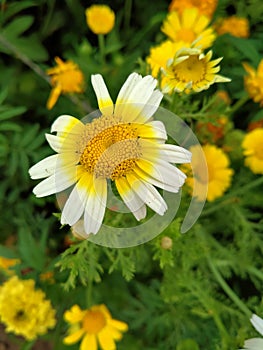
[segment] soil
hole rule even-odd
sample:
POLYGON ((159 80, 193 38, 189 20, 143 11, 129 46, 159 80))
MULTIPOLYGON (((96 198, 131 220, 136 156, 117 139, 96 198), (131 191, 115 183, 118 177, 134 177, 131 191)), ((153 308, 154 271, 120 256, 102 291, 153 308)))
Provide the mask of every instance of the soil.
MULTIPOLYGON (((5 333, 4 327, 0 324, 0 350, 20 350, 21 348, 21 338, 17 337, 11 336, 5 333)), ((38 340, 34 346, 33 346, 32 350, 52 350, 52 346, 47 342, 43 340, 38 340)))

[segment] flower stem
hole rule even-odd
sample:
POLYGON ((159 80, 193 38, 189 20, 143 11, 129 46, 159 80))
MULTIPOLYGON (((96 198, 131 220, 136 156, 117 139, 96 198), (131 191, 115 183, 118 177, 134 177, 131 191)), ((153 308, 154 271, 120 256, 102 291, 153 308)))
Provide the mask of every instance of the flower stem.
POLYGON ((241 107, 251 98, 246 94, 246 95, 241 98, 230 108, 228 113, 226 114, 230 117, 231 116, 241 107))
POLYGON ((238 306, 241 311, 245 313, 248 318, 250 318, 252 314, 252 313, 242 301, 236 294, 229 286, 221 275, 212 261, 209 256, 207 257, 208 263, 208 264, 216 279, 219 284, 224 291, 233 302, 238 306))
POLYGON ((232 199, 238 195, 244 194, 245 193, 253 188, 263 184, 263 177, 259 177, 258 179, 254 180, 254 181, 240 187, 225 195, 222 199, 219 203, 217 203, 210 208, 206 210, 203 211, 202 216, 206 216, 216 211, 227 204, 227 202, 230 202, 231 200, 232 199))
POLYGON ((98 34, 98 39, 99 47, 101 62, 103 64, 105 64, 105 39, 103 34, 98 34))

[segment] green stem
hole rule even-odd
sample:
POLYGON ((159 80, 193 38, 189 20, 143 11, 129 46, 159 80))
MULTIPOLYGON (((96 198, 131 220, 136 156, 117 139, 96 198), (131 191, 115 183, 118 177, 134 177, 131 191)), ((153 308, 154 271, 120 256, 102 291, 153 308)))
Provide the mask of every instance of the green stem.
POLYGON ((17 58, 21 61, 26 65, 38 75, 42 78, 49 83, 50 83, 50 79, 40 67, 28 58, 28 57, 18 50, 17 49, 14 45, 7 41, 4 36, 0 34, 0 44, 1 44, 17 58))
POLYGON ((242 194, 250 190, 255 187, 259 186, 259 185, 263 184, 263 177, 259 177, 259 178, 237 189, 230 192, 223 197, 222 196, 222 200, 218 203, 217 203, 210 208, 206 210, 203 211, 202 216, 206 216, 216 211, 222 207, 226 205, 226 203, 238 195, 242 194))
POLYGON ((129 29, 130 25, 131 14, 132 6, 132 0, 127 0, 125 1, 124 10, 124 29, 127 31, 129 29))
POLYGON ((21 350, 28 350, 32 349, 33 345, 34 347, 35 341, 30 341, 32 342, 26 342, 21 346, 21 350))
POLYGON ((246 95, 241 98, 230 108, 229 112, 227 112, 227 114, 229 117, 233 115, 237 110, 247 102, 250 98, 248 95, 246 95))
POLYGON ((224 291, 233 302, 238 306, 241 311, 245 313, 248 317, 249 318, 251 317, 252 313, 242 301, 236 294, 229 286, 225 281, 210 258, 211 257, 207 257, 208 263, 208 264, 216 279, 219 284, 224 291))
POLYGON ((248 272, 252 274, 258 278, 263 281, 263 273, 259 270, 253 266, 248 266, 247 269, 248 272))
POLYGON ((98 34, 98 39, 99 47, 101 62, 103 64, 105 64, 105 39, 103 34, 98 34))

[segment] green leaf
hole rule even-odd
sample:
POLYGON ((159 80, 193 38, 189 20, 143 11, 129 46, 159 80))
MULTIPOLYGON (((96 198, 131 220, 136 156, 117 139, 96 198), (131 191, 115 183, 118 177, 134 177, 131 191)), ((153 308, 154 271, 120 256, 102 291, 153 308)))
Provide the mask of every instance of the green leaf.
POLYGON ((3 36, 8 40, 15 38, 19 36, 28 29, 29 29, 32 24, 34 21, 34 17, 32 16, 23 16, 14 19, 5 27, 2 33, 3 36))
MULTIPOLYGON (((0 109, 0 118, 1 122, 3 120, 9 119, 22 114, 26 111, 26 107, 13 107, 1 106, 0 109)), ((0 99, 1 101, 1 97, 0 95, 0 99)))
POLYGON ((22 130, 22 128, 17 124, 10 122, 5 122, 0 124, 0 130, 3 131, 18 131, 18 132, 22 130))
POLYGON ((0 245, 0 256, 3 257, 13 259, 18 257, 16 253, 12 250, 2 245, 0 245))
POLYGON ((251 40, 247 39, 239 38, 229 35, 229 39, 228 37, 229 42, 233 44, 243 55, 253 63, 256 65, 257 65, 260 59, 260 57, 259 53, 254 44, 251 40))
POLYGON ((4 21, 8 20, 11 17, 15 15, 21 11, 28 8, 33 6, 37 6, 37 3, 34 1, 14 1, 13 3, 9 2, 8 5, 3 13, 4 17, 4 21))

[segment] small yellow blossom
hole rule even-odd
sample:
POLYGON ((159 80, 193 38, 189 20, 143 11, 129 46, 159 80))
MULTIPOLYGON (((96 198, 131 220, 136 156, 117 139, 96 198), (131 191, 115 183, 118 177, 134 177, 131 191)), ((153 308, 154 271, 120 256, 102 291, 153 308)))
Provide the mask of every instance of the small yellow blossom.
POLYGON ((57 64, 57 66, 47 70, 47 75, 51 76, 51 83, 52 87, 53 87, 47 102, 47 108, 52 109, 61 94, 74 93, 82 93, 84 86, 84 76, 82 72, 79 68, 78 65, 71 61, 63 62, 59 57, 55 57, 55 61, 57 64))
POLYGON ((13 259, 7 258, 0 256, 0 270, 1 270, 7 274, 7 275, 11 275, 14 271, 13 272, 10 268, 20 263, 20 260, 18 259, 13 259))
POLYGON ((55 311, 52 307, 50 301, 45 299, 46 297, 43 291, 35 289, 35 282, 32 280, 20 280, 16 275, 3 284, 0 288, 0 321, 6 325, 6 331, 15 333, 16 335, 20 335, 29 341, 35 339, 39 336, 47 333, 48 328, 53 328, 56 322, 55 317, 55 311))
POLYGON ((175 11, 170 12, 165 20, 161 29, 171 40, 177 43, 181 43, 181 47, 195 47, 203 50, 203 49, 211 47, 216 37, 214 30, 209 25, 210 19, 204 15, 200 14, 197 8, 188 8, 183 11, 181 15, 175 11))
POLYGON ((262 108, 263 106, 263 59, 262 59, 259 64, 257 70, 256 70, 246 63, 242 63, 244 68, 248 74, 244 78, 244 82, 245 88, 247 91, 249 95, 253 100, 254 102, 259 103, 262 108))
POLYGON ((180 44, 178 43, 173 42, 169 40, 166 40, 159 45, 151 48, 150 51, 150 55, 146 58, 146 62, 150 65, 151 71, 151 75, 156 78, 157 78, 161 68, 165 70, 167 63, 170 59, 174 57, 177 51, 182 48, 180 44))
POLYGON ((103 305, 93 305, 90 309, 82 310, 78 305, 74 305, 71 309, 65 312, 64 317, 66 321, 70 324, 69 335, 64 338, 64 344, 69 345, 76 343, 82 339, 80 349, 98 350, 98 343, 102 350, 115 350, 116 348, 115 341, 122 340, 122 332, 127 331, 128 325, 124 322, 113 319, 109 311, 106 306, 102 304, 103 305))
POLYGON ((109 6, 105 5, 93 5, 85 10, 87 24, 93 33, 98 34, 107 34, 113 29, 115 22, 115 15, 113 11, 111 10, 109 6))
MULTIPOLYGON (((226 190, 230 187, 233 174, 233 170, 229 168, 229 160, 227 155, 219 148, 214 145, 207 144, 202 147, 206 160, 207 164, 207 168, 208 174, 204 172, 204 169, 199 167, 200 147, 198 146, 193 146, 189 148, 192 153, 192 164, 195 171, 195 176, 188 176, 186 183, 192 190, 195 185, 195 196, 197 200, 202 201, 206 199, 206 197, 208 201, 213 201, 217 198, 222 196, 226 190)), ((190 171, 191 166, 187 164, 183 166, 184 170, 190 171)))
POLYGON ((194 7, 198 8, 201 14, 205 15, 210 18, 212 17, 216 9, 218 1, 216 0, 172 0, 169 6, 169 11, 177 11, 181 14, 186 8, 190 8, 194 7))
POLYGON ((232 35, 233 36, 241 38, 248 38, 250 34, 249 27, 249 23, 247 19, 246 18, 238 17, 233 15, 227 18, 223 18, 218 20, 215 25, 214 27, 218 35, 222 35, 226 33, 228 33, 232 35))
POLYGON ((190 93, 191 92, 199 92, 208 89, 212 84, 222 82, 229 82, 230 79, 217 74, 221 67, 217 65, 223 58, 218 58, 214 60, 211 60, 212 56, 212 51, 209 51, 206 55, 197 49, 183 49, 178 51, 173 59, 171 59, 167 66, 163 71, 165 78, 165 85, 162 91, 168 93, 173 91, 190 93))
POLYGON ((263 141, 262 143, 263 137, 263 128, 257 128, 248 133, 244 138, 242 145, 242 146, 244 150, 245 161, 245 165, 250 168, 251 171, 256 174, 263 174, 263 141))

